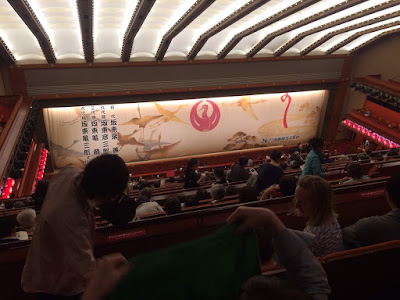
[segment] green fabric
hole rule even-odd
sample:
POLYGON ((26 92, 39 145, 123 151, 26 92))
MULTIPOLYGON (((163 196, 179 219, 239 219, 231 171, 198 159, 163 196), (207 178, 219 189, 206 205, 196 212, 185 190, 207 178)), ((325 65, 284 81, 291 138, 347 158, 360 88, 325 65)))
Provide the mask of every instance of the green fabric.
POLYGON ((258 246, 255 232, 239 235, 234 235, 236 225, 228 225, 209 235, 199 239, 183 243, 172 247, 148 254, 138 256, 129 260, 133 264, 133 268, 112 293, 109 299, 138 299, 142 300, 161 299, 187 300, 191 299, 208 300, 212 299, 225 300, 238 299, 241 285, 252 276, 261 274, 260 264, 258 254, 258 246))

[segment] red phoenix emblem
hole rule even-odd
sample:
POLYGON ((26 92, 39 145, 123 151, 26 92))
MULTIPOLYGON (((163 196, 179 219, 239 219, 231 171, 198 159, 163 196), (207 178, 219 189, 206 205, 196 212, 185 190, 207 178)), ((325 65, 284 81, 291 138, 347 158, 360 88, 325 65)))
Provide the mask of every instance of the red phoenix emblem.
POLYGON ((287 100, 288 100, 287 106, 284 114, 283 123, 284 128, 288 128, 287 123, 287 113, 292 100, 290 95, 287 93, 281 97, 281 101, 284 102, 287 100))
POLYGON ((211 105, 212 109, 212 113, 209 117, 207 113, 209 108, 207 104, 203 104, 199 110, 204 112, 199 117, 198 110, 199 105, 204 102, 200 101, 195 104, 191 110, 190 117, 191 123, 194 128, 199 131, 204 132, 210 131, 216 127, 219 122, 220 118, 220 111, 218 105, 213 102, 209 100, 204 101, 211 105))

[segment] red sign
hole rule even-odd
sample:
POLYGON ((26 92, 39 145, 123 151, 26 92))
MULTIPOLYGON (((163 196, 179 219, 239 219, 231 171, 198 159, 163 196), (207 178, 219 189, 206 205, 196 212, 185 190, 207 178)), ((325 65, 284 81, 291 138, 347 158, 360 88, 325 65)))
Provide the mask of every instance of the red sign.
POLYGON ((288 100, 288 102, 287 106, 285 110, 283 121, 283 124, 284 128, 288 128, 287 123, 287 114, 289 107, 291 103, 291 96, 287 93, 281 97, 281 101, 284 102, 287 100, 288 100))
POLYGON ((219 108, 215 102, 209 100, 204 101, 200 101, 195 104, 191 110, 190 114, 190 118, 192 126, 197 130, 203 132, 211 131, 213 129, 218 125, 220 118, 220 112, 219 108), (209 117, 208 114, 209 104, 212 108, 212 112, 209 117), (201 117, 198 113, 198 110, 202 111, 201 117), (198 108, 202 102, 203 104, 199 110, 198 108))

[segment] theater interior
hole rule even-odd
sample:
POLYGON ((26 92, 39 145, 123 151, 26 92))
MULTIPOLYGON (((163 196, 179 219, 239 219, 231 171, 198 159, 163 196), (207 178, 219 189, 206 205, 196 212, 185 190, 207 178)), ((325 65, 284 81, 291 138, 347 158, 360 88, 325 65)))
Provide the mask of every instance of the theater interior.
MULTIPOLYGON (((385 183, 390 176, 400 173, 400 158, 386 156, 389 150, 400 148, 400 1, 394 0, 269 0, 0 0, 0 186, 2 203, 28 202, 40 180, 49 179, 70 164, 82 168, 92 159, 102 154, 117 154, 126 162, 130 175, 128 195, 134 200, 140 191, 130 188, 142 180, 162 183, 153 189, 153 199, 163 206, 168 198, 183 193, 194 195, 196 190, 185 190, 180 180, 190 157, 199 159, 199 172, 212 172, 215 167, 221 167, 226 171, 242 156, 252 158, 256 171, 274 149, 282 152, 284 162, 290 149, 307 144, 312 137, 319 137, 325 140, 324 150, 333 160, 325 166, 326 178, 332 187, 340 224, 344 228, 364 217, 386 214, 390 209, 385 200, 385 183), (361 162, 365 174, 371 175, 371 181, 347 186, 339 185, 339 180, 346 175, 346 164, 340 157, 357 160, 357 154, 367 150, 383 156, 382 160, 361 162)), ((116 228, 100 217, 96 220, 95 257, 119 251, 129 258, 204 236, 223 226, 227 217, 240 205, 236 194, 216 203, 201 200, 198 207, 183 207, 178 215, 154 214, 130 223, 123 229, 116 228)), ((332 288, 330 299, 369 299, 398 276, 400 241, 391 242, 331 254, 320 258, 332 288)), ((1 299, 33 299, 32 295, 23 292, 20 285, 21 275, 31 240, 31 236, 24 240, 0 245, 1 299)), ((244 204, 253 207, 267 207, 274 211, 288 228, 304 229, 305 219, 288 214, 294 198, 290 197, 244 204)), ((0 216, 16 215, 23 209, 12 206, 0 210, 0 216)), ((262 266, 263 275, 284 274, 284 269, 262 266)), ((299 177, 302 170, 288 168, 284 173, 299 177)), ((210 189, 213 180, 204 183, 204 188, 210 189)), ((300 153, 304 161, 307 153, 300 153)))

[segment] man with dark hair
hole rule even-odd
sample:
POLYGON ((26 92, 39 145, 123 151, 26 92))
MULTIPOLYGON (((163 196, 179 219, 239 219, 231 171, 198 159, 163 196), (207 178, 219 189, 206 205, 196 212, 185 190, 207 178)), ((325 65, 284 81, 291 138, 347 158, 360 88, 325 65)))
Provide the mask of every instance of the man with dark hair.
POLYGON ((223 184, 227 183, 226 179, 225 178, 225 173, 223 168, 221 167, 215 167, 213 171, 215 178, 215 183, 213 184, 223 184))
POLYGON ((93 254, 94 219, 92 211, 94 206, 101 207, 105 204, 115 201, 120 198, 127 185, 129 173, 124 161, 116 155, 106 154, 95 158, 88 163, 83 171, 79 168, 72 166, 65 167, 53 177, 49 185, 44 202, 33 237, 22 275, 22 286, 24 291, 30 293, 37 293, 39 299, 59 299, 59 296, 66 296, 70 299, 79 299, 80 294, 85 290, 95 268, 95 260, 93 254))
POLYGON ((289 149, 288 151, 289 157, 287 161, 287 162, 291 169, 296 169, 300 168, 300 167, 303 163, 303 161, 300 155, 294 150, 296 149, 289 149))
POLYGON ((258 193, 260 193, 270 186, 274 184, 278 184, 281 177, 284 176, 284 172, 280 165, 281 158, 282 154, 279 150, 273 149, 270 155, 271 161, 270 163, 266 163, 260 166, 257 181, 257 189, 258 193))
POLYGON ((238 163, 233 164, 231 168, 231 172, 230 176, 231 182, 235 182, 247 180, 249 178, 249 174, 245 167, 246 166, 248 162, 248 158, 246 157, 240 157, 238 163))
POLYGON ((16 227, 17 223, 15 215, 11 215, 7 216, 4 216, 0 217, 0 244, 7 243, 20 240, 16 237, 16 227))
POLYGON ((346 249, 361 247, 393 240, 399 240, 400 238, 400 174, 391 177, 386 184, 386 198, 392 210, 383 216, 375 216, 364 218, 352 225, 342 229, 344 245, 346 249))
POLYGON ((314 175, 319 176, 324 178, 325 174, 323 169, 322 164, 324 160, 324 154, 322 153, 322 149, 324 145, 324 141, 322 139, 318 138, 314 138, 309 141, 309 144, 312 146, 313 150, 311 150, 307 156, 301 176, 308 175, 314 175))
POLYGON ((167 215, 172 215, 177 214, 181 212, 181 204, 178 198, 174 197, 167 199, 167 200, 164 206, 164 209, 167 215))

